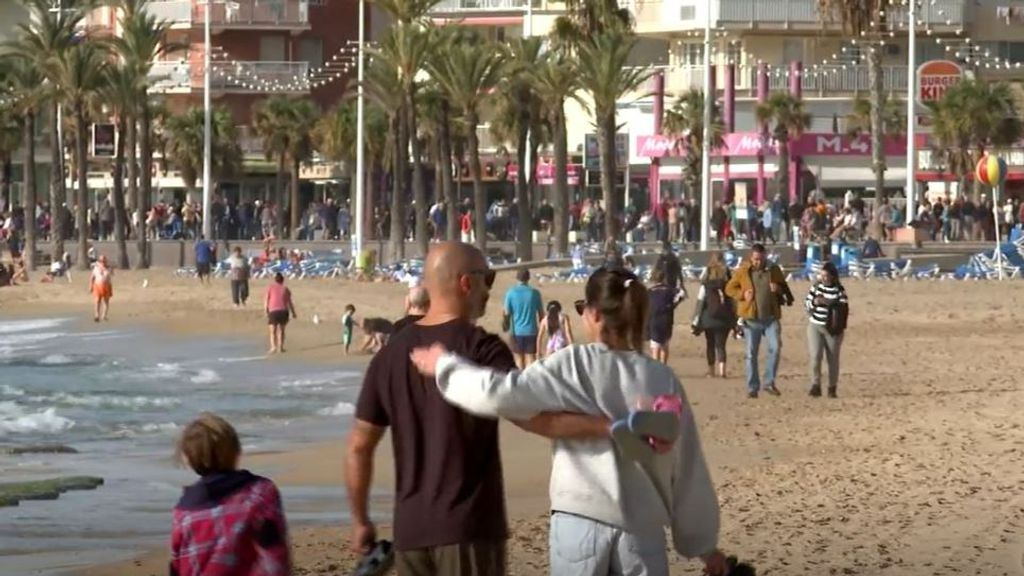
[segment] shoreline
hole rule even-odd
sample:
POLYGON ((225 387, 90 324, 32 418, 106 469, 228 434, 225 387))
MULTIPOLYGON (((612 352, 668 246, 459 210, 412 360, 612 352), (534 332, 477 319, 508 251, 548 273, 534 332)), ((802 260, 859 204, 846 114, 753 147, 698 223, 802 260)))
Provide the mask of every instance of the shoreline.
MULTIPOLYGON (((1024 576, 1024 474, 1002 471, 1019 453, 1019 415, 1024 409, 1024 388, 1011 370, 1019 356, 1014 346, 1024 319, 1024 295, 1013 282, 850 282, 851 322, 844 341, 839 400, 807 398, 808 366, 805 316, 799 306, 783 311, 782 358, 777 381, 783 397, 746 400, 743 379, 743 343, 729 340, 728 380, 705 378, 704 339, 691 337, 685 325, 691 303, 679 307, 670 365, 683 382, 695 415, 722 509, 721 546, 766 574, 867 574, 873 576, 996 574, 1024 576)), ((226 281, 216 279, 209 289, 165 271, 117 272, 110 326, 136 323, 182 337, 220 336, 252 340, 255 354, 262 353, 266 325, 258 309, 265 282, 253 282, 250 310, 232 310, 226 281)), ((343 358, 339 342, 341 308, 354 302, 358 316, 398 317, 406 286, 389 283, 358 284, 342 280, 290 281, 300 318, 289 325, 290 361, 352 365, 367 357, 343 358), (317 326, 310 321, 314 313, 324 321, 317 326)), ((547 574, 547 479, 551 460, 549 443, 502 424, 502 456, 511 535, 508 543, 511 575, 547 574)), ((342 486, 344 432, 339 420, 338 439, 281 453, 251 454, 251 467, 273 469, 273 478, 284 486, 342 486)), ((82 277, 74 284, 32 285, 0 290, 0 315, 92 318, 82 277)), ((350 569, 355 559, 346 552, 347 532, 338 522, 324 522, 318 527, 296 527, 291 541, 298 576, 332 576, 350 569)), ((166 573, 166 555, 161 546, 127 562, 75 570, 74 574, 93 576, 143 576, 166 573)), ((512 283, 512 274, 500 273, 482 327, 499 333, 501 296, 512 283)), ((544 300, 557 299, 566 307, 582 292, 582 284, 539 284, 544 300)), ((391 449, 385 445, 378 450, 375 490, 391 492, 391 449)), ((671 554, 670 576, 699 574, 699 565, 671 554)), ((387 502, 379 501, 378 514, 389 517, 387 502)), ((792 290, 801 297, 808 285, 798 282, 792 290)), ((574 315, 574 331, 583 331, 574 315)))

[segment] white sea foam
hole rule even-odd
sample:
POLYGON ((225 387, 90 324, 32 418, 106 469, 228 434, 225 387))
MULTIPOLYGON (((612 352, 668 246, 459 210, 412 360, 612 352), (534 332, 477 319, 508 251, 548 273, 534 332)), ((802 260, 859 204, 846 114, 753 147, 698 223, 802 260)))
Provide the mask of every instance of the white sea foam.
MULTIPOLYGON (((358 384, 359 373, 352 371, 344 371, 311 375, 304 378, 281 381, 280 387, 285 388, 301 388, 312 389, 319 386, 321 390, 326 385, 335 385, 340 384, 345 381, 350 381, 354 386, 358 384)), ((345 386, 334 386, 338 388, 345 386)))
POLYGON ((56 408, 51 407, 38 412, 29 412, 12 402, 0 402, 0 435, 31 433, 38 433, 55 434, 68 430, 74 426, 74 421, 56 414, 56 408))
POLYGON ((45 341, 67 336, 67 333, 59 332, 41 332, 39 333, 18 333, 0 336, 0 347, 11 347, 17 350, 29 348, 27 345, 36 344, 45 341))
POLYGON ((0 384, 0 395, 11 397, 19 397, 24 396, 26 392, 19 388, 12 386, 4 384, 0 384))
POLYGON ((354 405, 350 403, 342 401, 334 406, 329 407, 319 410, 318 414, 325 416, 337 416, 350 415, 354 413, 355 409, 354 405))
POLYGON ((54 328, 66 323, 67 319, 41 319, 37 320, 8 321, 0 322, 0 334, 5 334, 23 332, 29 332, 54 328))
POLYGON ((140 427, 140 431, 148 433, 169 432, 177 431, 180 427, 175 423, 170 422, 166 423, 151 423, 145 424, 140 427))
POLYGON ((248 357, 240 357, 234 358, 226 357, 218 358, 218 361, 222 363, 236 363, 257 361, 266 359, 266 356, 250 356, 248 357))
POLYGON ((172 407, 180 405, 180 400, 172 398, 135 396, 121 396, 109 394, 74 394, 59 392, 51 395, 29 397, 28 401, 38 403, 52 403, 56 405, 119 408, 133 409, 161 407, 172 407))
POLYGON ((190 381, 195 384, 211 384, 219 382, 223 379, 221 377, 216 371, 209 369, 201 369, 199 372, 191 377, 190 381))
POLYGON ((77 361, 69 356, 62 354, 49 354, 39 360, 39 364, 44 365, 57 366, 73 364, 77 361))

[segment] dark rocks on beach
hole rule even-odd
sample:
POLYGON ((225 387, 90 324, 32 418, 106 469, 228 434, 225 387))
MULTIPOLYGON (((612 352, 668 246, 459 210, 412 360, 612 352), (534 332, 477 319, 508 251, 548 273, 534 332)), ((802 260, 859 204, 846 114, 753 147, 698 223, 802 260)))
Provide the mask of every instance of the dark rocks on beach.
POLYGON ((43 444, 41 445, 17 446, 0 446, 0 455, 7 455, 14 456, 32 454, 78 454, 79 452, 73 447, 61 444, 43 444))
POLYGON ((73 490, 91 490, 103 485, 104 480, 98 477, 84 476, 72 476, 51 479, 8 483, 0 483, 0 507, 11 506, 17 506, 22 500, 55 500, 63 493, 73 490))

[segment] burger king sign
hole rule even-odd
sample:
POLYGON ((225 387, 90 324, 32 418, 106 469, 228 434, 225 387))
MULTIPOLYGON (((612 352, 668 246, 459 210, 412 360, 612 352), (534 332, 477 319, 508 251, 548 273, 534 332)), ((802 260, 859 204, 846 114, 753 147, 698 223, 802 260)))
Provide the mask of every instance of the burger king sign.
POLYGON ((924 63, 917 69, 918 93, 918 101, 922 103, 933 102, 940 99, 948 88, 960 82, 963 76, 963 71, 957 63, 946 60, 933 60, 924 63))

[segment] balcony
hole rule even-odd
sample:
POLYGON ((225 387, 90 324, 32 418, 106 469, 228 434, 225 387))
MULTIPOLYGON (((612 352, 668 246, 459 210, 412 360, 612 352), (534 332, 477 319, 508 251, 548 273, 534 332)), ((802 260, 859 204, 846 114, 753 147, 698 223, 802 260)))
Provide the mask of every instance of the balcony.
MULTIPOLYGON (((710 4, 705 0, 663 0, 659 2, 643 2, 636 0, 628 3, 635 17, 638 34, 664 34, 690 30, 703 29, 707 11, 711 10, 712 27, 717 28, 777 31, 782 30, 821 30, 824 18, 818 12, 818 0, 713 0, 710 4)), ((922 2, 916 17, 928 28, 940 31, 951 31, 961 28, 969 16, 965 9, 963 0, 918 0, 922 2)), ((907 22, 906 7, 896 6, 889 11, 892 21, 907 22)), ((838 30, 838 21, 828 27, 838 30)))
MULTIPOLYGON (((218 62, 212 63, 211 88, 217 92, 246 92, 250 93, 283 92, 303 93, 308 92, 309 88, 306 82, 310 65, 305 62, 280 62, 252 61, 233 64, 218 62)), ((188 93, 203 90, 203 72, 201 60, 193 63, 184 60, 154 62, 150 74, 153 91, 161 93, 188 93)))
MULTIPOLYGON (((848 66, 845 70, 840 66, 821 67, 805 70, 800 82, 806 98, 867 93, 870 89, 867 66, 848 66)), ((669 67, 665 69, 666 89, 669 93, 678 94, 693 89, 703 89, 703 65, 669 67)), ((882 66, 883 88, 888 92, 905 93, 907 85, 906 67, 902 66, 882 66)), ((757 83, 757 67, 738 67, 735 75, 737 92, 741 95, 755 96, 757 83)), ((787 76, 777 76, 769 74, 768 79, 770 91, 788 90, 789 80, 787 76)), ((723 90, 725 79, 725 66, 716 66, 715 85, 719 91, 723 90)))
MULTIPOLYGON (((232 1, 216 0, 210 6, 211 29, 214 33, 230 29, 263 30, 290 30, 298 32, 309 29, 308 0, 236 0, 232 1)), ((205 23, 205 4, 199 0, 150 0, 145 9, 156 17, 168 21, 176 28, 189 28, 201 26, 205 23)))
MULTIPOLYGON (((442 0, 432 8, 430 12, 449 16, 454 13, 491 13, 512 12, 519 13, 525 11, 529 0, 442 0)), ((533 9, 540 9, 543 3, 538 0, 532 0, 533 9)))

